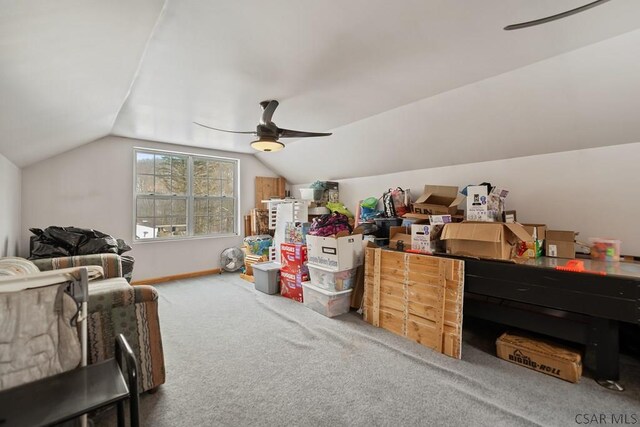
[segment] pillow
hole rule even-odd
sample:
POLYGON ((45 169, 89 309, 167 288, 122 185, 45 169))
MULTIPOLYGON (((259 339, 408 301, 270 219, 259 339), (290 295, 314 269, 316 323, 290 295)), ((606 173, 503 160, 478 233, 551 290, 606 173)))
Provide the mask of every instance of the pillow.
POLYGON ((26 259, 17 257, 7 257, 3 258, 0 258, 0 276, 11 276, 24 275, 36 273, 39 273, 40 271, 36 265, 32 262, 26 259))

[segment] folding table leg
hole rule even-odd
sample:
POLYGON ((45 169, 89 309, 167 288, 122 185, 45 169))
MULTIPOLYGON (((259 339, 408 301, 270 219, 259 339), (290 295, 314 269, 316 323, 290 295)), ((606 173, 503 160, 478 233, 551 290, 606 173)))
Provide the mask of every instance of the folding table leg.
POLYGON ((124 416, 125 409, 124 404, 124 400, 120 400, 117 404, 117 426, 120 427, 124 427, 126 426, 125 421, 125 414, 124 416))
POLYGON ((590 324, 590 335, 589 346, 593 349, 596 359, 596 380, 602 386, 615 391, 622 391, 625 389, 617 383, 619 376, 619 325, 617 321, 608 319, 596 318, 592 318, 590 324))
POLYGON ((131 395, 129 405, 130 403, 130 427, 139 427, 139 404, 137 390, 131 395))

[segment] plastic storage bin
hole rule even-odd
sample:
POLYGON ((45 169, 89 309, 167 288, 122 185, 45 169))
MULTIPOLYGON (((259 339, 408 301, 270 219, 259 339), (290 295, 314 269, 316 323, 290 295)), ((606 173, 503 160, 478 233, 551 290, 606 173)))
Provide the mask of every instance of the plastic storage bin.
POLYGON ((319 288, 333 292, 348 290, 353 288, 355 283, 356 278, 357 268, 340 271, 333 271, 324 269, 316 266, 308 265, 311 284, 319 288))
POLYGON ((349 312, 350 307, 351 295, 352 289, 336 292, 331 292, 317 287, 308 282, 302 282, 304 305, 313 310, 327 317, 334 317, 349 312))
POLYGON ((591 248, 591 258, 595 260, 608 261, 620 261, 620 250, 621 242, 620 240, 599 238, 590 238, 591 248))
POLYGON ((323 194, 323 190, 316 190, 312 188, 302 188, 300 189, 301 199, 304 200, 309 200, 314 201, 319 200, 321 199, 323 194))
POLYGON ((266 262, 264 263, 259 263, 253 264, 254 280, 255 289, 266 294, 279 294, 279 277, 281 265, 274 262, 266 262))

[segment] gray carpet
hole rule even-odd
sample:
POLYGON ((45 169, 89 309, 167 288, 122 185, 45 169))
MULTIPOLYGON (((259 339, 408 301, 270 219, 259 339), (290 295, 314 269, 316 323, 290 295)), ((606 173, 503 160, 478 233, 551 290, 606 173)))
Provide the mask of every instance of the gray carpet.
MULTIPOLYGON (((155 395, 142 395, 141 402, 143 426, 275 425, 489 425, 496 426, 535 425, 576 425, 577 414, 636 414, 640 423, 640 366, 635 359, 625 357, 622 361, 622 382, 628 389, 623 393, 608 391, 586 376, 579 384, 572 384, 500 360, 492 354, 494 335, 478 325, 466 324, 462 360, 451 359, 384 330, 370 326, 353 312, 330 320, 290 300, 253 291, 253 285, 230 274, 158 284, 162 333, 166 358, 167 382, 155 395)), ((96 425, 115 425, 114 410, 97 416, 96 425)))

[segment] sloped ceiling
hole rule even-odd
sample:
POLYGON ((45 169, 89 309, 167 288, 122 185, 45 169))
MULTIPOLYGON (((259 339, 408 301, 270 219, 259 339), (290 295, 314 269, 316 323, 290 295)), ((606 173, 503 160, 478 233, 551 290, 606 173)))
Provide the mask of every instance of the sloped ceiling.
POLYGON ((20 167, 89 142, 110 133, 117 114, 126 97, 145 47, 163 5, 161 0, 111 0, 107 1, 85 0, 0 0, 0 152, 20 167))
POLYGON ((604 111, 621 109, 620 96, 636 107, 636 87, 625 89, 625 82, 638 85, 630 72, 637 72, 637 62, 624 56, 637 55, 636 33, 625 34, 640 27, 640 1, 615 0, 577 16, 538 27, 508 33, 502 30, 505 25, 543 16, 584 4, 586 0, 404 0, 396 2, 381 0, 166 1, 152 0, 98 2, 61 0, 56 2, 0 0, 0 152, 21 167, 111 133, 122 136, 249 153, 250 137, 216 133, 192 125, 193 120, 228 129, 253 130, 259 115, 258 101, 276 98, 282 103, 273 119, 284 128, 335 132, 325 139, 292 141, 284 151, 259 157, 293 182, 366 175, 414 168, 571 149, 581 145, 601 145, 632 138, 634 125, 591 106, 599 100, 604 111), (604 40, 618 50, 611 56, 597 44, 604 40), (608 126, 594 126, 593 116, 602 117, 608 126), (620 125, 627 127, 613 135, 605 131, 620 125), (567 135, 566 128, 581 129, 586 122, 592 126, 567 135), (584 82, 599 79, 585 91, 584 82), (619 42, 619 35, 636 39, 619 42))

